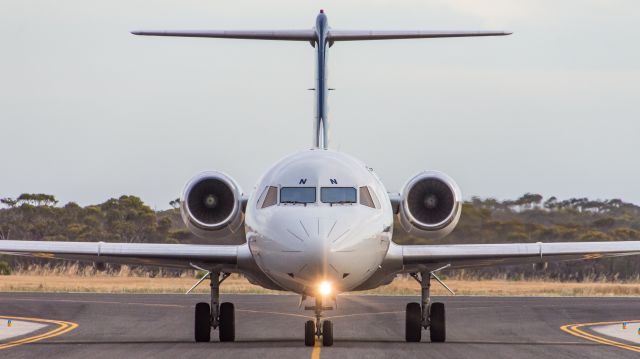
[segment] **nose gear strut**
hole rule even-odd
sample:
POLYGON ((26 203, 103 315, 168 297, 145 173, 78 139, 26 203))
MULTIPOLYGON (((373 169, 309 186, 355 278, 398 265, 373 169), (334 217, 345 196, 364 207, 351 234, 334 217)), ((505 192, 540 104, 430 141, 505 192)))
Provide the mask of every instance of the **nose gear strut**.
POLYGON ((313 310, 315 315, 315 323, 312 319, 305 323, 305 346, 314 346, 316 339, 322 337, 322 342, 323 346, 333 346, 333 325, 331 321, 322 319, 323 310, 333 310, 333 307, 324 305, 324 297, 318 294, 315 298, 315 306, 305 306, 305 310, 313 310))

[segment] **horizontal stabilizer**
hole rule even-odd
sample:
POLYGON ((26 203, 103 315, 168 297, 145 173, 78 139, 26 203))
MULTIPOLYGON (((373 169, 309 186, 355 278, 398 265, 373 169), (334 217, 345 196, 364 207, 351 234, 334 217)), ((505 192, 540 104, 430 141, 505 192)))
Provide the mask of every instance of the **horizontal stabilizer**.
POLYGON ((328 34, 328 38, 330 42, 339 41, 376 40, 401 39, 434 38, 467 37, 492 36, 501 36, 510 35, 512 32, 498 31, 373 31, 355 30, 351 31, 347 30, 330 30, 328 34))
MULTIPOLYGON (((272 40, 305 41, 313 42, 317 40, 317 35, 314 29, 306 30, 234 30, 230 31, 226 30, 172 30, 168 31, 160 30, 152 30, 132 31, 133 35, 154 36, 191 37, 216 38, 245 39, 272 40)), ((327 37, 329 42, 342 41, 375 40, 403 39, 434 38, 469 37, 492 36, 499 36, 510 35, 512 32, 498 31, 376 31, 354 30, 329 30, 327 37)))
POLYGON ((231 31, 223 30, 187 30, 163 31, 159 30, 141 31, 132 31, 131 33, 135 35, 156 36, 192 37, 217 38, 246 39, 273 40, 306 41, 313 41, 317 38, 314 30, 310 29, 308 30, 267 30, 263 31, 247 30, 235 30, 231 31))

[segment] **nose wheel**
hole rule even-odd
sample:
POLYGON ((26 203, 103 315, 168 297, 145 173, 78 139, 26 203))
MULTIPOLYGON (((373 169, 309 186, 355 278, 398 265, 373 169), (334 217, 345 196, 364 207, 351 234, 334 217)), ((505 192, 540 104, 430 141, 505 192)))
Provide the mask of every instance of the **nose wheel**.
POLYGON ((322 310, 330 310, 334 308, 330 307, 326 307, 322 305, 322 297, 318 296, 316 299, 316 306, 305 307, 306 310, 315 310, 316 321, 310 320, 305 323, 305 346, 314 346, 317 340, 322 339, 323 346, 333 346, 333 323, 329 320, 322 320, 322 310))
POLYGON ((322 340, 323 346, 332 346, 333 344, 333 326, 331 321, 327 320, 326 320, 322 322, 322 340))
POLYGON ((310 320, 305 323, 305 346, 315 346, 316 328, 315 324, 313 320, 310 320))
POLYGON ((305 346, 314 346, 317 338, 319 339, 321 336, 323 346, 333 346, 333 323, 329 320, 324 320, 320 326, 317 326, 313 320, 310 320, 305 323, 305 346))

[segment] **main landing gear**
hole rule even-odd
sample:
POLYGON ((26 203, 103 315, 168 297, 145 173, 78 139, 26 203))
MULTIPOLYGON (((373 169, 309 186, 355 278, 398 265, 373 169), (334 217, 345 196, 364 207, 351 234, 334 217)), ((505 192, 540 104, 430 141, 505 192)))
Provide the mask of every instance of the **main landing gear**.
POLYGON ((411 274, 421 285, 422 303, 411 302, 406 305, 406 317, 405 336, 407 342, 420 342, 422 330, 429 328, 431 342, 445 342, 446 336, 445 307, 444 303, 430 303, 430 286, 431 272, 421 272, 419 277, 415 272, 411 274))
POLYGON ((219 272, 212 272, 209 274, 211 293, 211 299, 210 303, 202 302, 196 304, 195 311, 195 342, 210 342, 211 329, 218 329, 220 342, 231 342, 235 340, 235 320, 234 305, 229 302, 219 303, 219 286, 230 274, 225 272, 222 276, 219 272))
POLYGON ((314 346, 317 339, 321 337, 323 346, 333 346, 333 323, 329 320, 322 320, 322 310, 332 310, 334 307, 323 306, 323 297, 319 295, 315 297, 316 302, 314 306, 305 307, 306 310, 314 310, 316 319, 307 321, 305 324, 305 346, 314 346))

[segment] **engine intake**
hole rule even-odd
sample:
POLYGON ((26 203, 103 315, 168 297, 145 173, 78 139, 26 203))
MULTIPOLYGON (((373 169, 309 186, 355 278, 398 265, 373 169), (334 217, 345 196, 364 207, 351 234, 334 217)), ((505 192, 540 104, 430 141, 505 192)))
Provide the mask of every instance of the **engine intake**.
POLYGON ((231 177, 219 172, 210 171, 201 173, 192 178, 186 185, 181 198, 181 213, 184 222, 191 232, 202 238, 208 239, 225 237, 237 232, 242 226, 241 190, 239 186, 231 177))
POLYGON ((439 239, 449 234, 456 226, 461 213, 461 193, 459 187, 450 177, 443 173, 435 171, 427 171, 414 176, 405 186, 402 192, 402 201, 399 213, 401 225, 407 233, 422 237, 433 239, 439 239))

